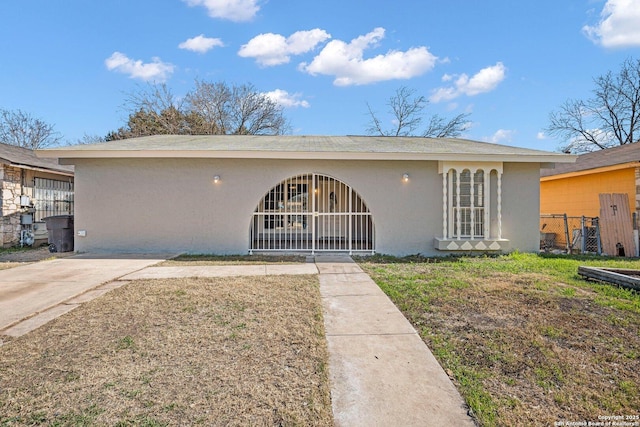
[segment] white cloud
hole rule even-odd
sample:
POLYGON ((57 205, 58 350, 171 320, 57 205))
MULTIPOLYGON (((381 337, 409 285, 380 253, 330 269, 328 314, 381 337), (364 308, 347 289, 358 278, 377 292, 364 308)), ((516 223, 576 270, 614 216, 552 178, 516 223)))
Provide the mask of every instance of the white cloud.
POLYGON ((614 48, 635 47, 640 46, 640 0, 608 0, 605 5, 600 15, 601 19, 596 26, 584 26, 582 30, 586 36, 594 42, 608 48, 614 48))
POLYGON ((257 63, 262 66, 273 66, 288 63, 291 55, 296 55, 304 53, 314 49, 316 45, 330 38, 332 36, 325 31, 317 28, 309 31, 299 31, 286 38, 280 34, 268 33, 258 35, 252 39, 239 50, 238 55, 242 57, 246 57, 255 58, 257 63))
POLYGON ((488 138, 485 138, 486 141, 493 143, 498 143, 511 142, 515 132, 512 130, 498 129, 492 136, 488 138))
POLYGON ((484 68, 470 78, 467 74, 462 74, 456 78, 450 75, 443 76, 443 82, 453 81, 453 86, 437 88, 428 100, 435 103, 442 101, 448 101, 463 95, 473 96, 494 90, 505 78, 506 68, 500 61, 495 65, 484 68))
POLYGON ((268 97, 272 100, 277 103, 281 106, 285 108, 300 107, 307 108, 311 106, 308 101, 300 99, 301 95, 297 93, 293 94, 289 94, 286 90, 277 89, 276 90, 264 93, 264 95, 268 97))
POLYGON ((204 53, 216 46, 220 47, 224 46, 222 40, 218 38, 211 38, 205 37, 202 33, 201 35, 188 39, 178 45, 179 48, 196 52, 200 53, 204 53))
POLYGON ((335 76, 334 85, 341 86, 360 85, 395 79, 408 79, 422 74, 432 69, 436 63, 437 57, 430 53, 426 47, 412 48, 406 51, 390 51, 383 55, 379 55, 368 59, 363 58, 364 50, 375 45, 384 38, 385 28, 376 28, 372 32, 356 38, 349 43, 339 40, 331 40, 309 65, 305 63, 300 64, 299 69, 313 75, 321 74, 335 76))
POLYGON ((130 78, 135 78, 147 81, 153 81, 162 82, 168 79, 173 72, 175 67, 173 64, 163 62, 157 57, 152 58, 152 62, 148 63, 144 63, 140 60, 134 60, 129 58, 124 54, 120 52, 114 52, 110 57, 105 60, 105 64, 108 70, 128 74, 130 78))
POLYGON ((260 9, 258 5, 258 0, 182 0, 190 6, 202 6, 206 8, 210 17, 215 18, 225 19, 236 22, 242 22, 252 20, 260 9))
POLYGON ((543 132, 541 131, 537 133, 536 138, 539 140, 546 140, 547 138, 546 134, 543 132))

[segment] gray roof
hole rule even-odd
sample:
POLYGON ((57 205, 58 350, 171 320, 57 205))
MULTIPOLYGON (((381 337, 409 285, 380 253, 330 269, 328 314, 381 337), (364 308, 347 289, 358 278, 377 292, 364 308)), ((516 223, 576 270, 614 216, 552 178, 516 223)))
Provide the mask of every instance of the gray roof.
POLYGON ((299 136, 287 135, 283 136, 231 135, 157 135, 102 143, 61 147, 36 151, 38 156, 64 159, 87 158, 166 157, 258 158, 317 159, 417 160, 458 160, 536 162, 573 162, 576 156, 468 140, 451 138, 391 137, 365 136, 299 136))
POLYGON ((35 168, 72 174, 74 170, 73 166, 63 165, 58 164, 56 160, 37 157, 36 153, 32 150, 8 144, 0 143, 0 163, 6 163, 18 167, 22 167, 35 168))
POLYGON ((575 163, 567 164, 558 164, 552 169, 541 169, 541 176, 550 176, 588 170, 634 162, 640 162, 640 143, 632 143, 611 148, 582 154, 578 156, 575 163))

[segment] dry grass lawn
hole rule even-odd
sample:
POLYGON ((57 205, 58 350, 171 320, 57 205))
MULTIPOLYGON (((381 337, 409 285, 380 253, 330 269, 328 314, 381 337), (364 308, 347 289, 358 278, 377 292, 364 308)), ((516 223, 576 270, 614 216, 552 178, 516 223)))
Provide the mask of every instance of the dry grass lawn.
POLYGON ((61 426, 75 425, 148 426, 176 425, 245 426, 333 425, 327 370, 328 355, 325 342, 318 280, 316 276, 234 278, 150 280, 132 282, 82 306, 27 335, 10 341, 0 348, 0 426, 38 425, 61 426))
POLYGON ((616 421, 640 426, 640 294, 609 285, 584 281, 576 274, 578 265, 588 265, 640 269, 640 261, 615 260, 600 258, 575 259, 570 257, 549 258, 535 255, 515 253, 509 256, 491 258, 429 259, 421 258, 400 260, 375 257, 361 260, 361 265, 392 299, 414 326, 455 383, 482 426, 523 426, 584 425, 601 422, 601 417, 623 417, 616 421))

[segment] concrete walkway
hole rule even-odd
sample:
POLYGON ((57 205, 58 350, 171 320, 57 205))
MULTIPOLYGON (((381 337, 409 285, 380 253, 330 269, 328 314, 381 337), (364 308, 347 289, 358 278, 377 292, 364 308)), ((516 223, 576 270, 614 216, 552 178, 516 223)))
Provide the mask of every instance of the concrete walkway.
POLYGON ((402 314, 366 273, 348 257, 332 256, 316 257, 324 310, 324 320, 330 360, 329 369, 332 386, 332 404, 336 426, 474 426, 475 424, 467 414, 464 402, 449 378, 414 329, 402 314))
POLYGON ((335 426, 475 426, 467 414, 463 400, 445 373, 414 329, 395 306, 365 272, 347 256, 315 256, 315 263, 288 265, 277 264, 259 265, 165 267, 151 266, 166 257, 95 257, 84 255, 42 262, 0 271, 0 334, 20 336, 87 301, 124 284, 130 280, 181 277, 224 277, 241 275, 302 274, 319 274, 325 326, 329 355, 329 370, 335 426))

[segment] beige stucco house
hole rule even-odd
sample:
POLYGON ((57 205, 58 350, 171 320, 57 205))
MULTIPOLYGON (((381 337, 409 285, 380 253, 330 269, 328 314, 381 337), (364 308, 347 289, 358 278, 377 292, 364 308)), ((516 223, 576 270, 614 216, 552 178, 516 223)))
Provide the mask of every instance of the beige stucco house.
POLYGON ((75 249, 82 252, 177 252, 230 254, 285 251, 311 253, 329 252, 442 255, 465 252, 537 251, 539 246, 539 188, 540 168, 556 162, 571 162, 574 156, 458 139, 436 139, 405 137, 312 136, 176 136, 162 135, 90 145, 64 147, 38 151, 40 157, 58 158, 62 165, 75 165, 75 249))
POLYGON ((46 243, 47 235, 46 225, 41 219, 47 216, 73 213, 73 166, 59 164, 56 160, 37 157, 33 150, 6 144, 0 143, 0 247, 9 247, 21 244, 31 244, 35 241, 43 239, 46 243))

